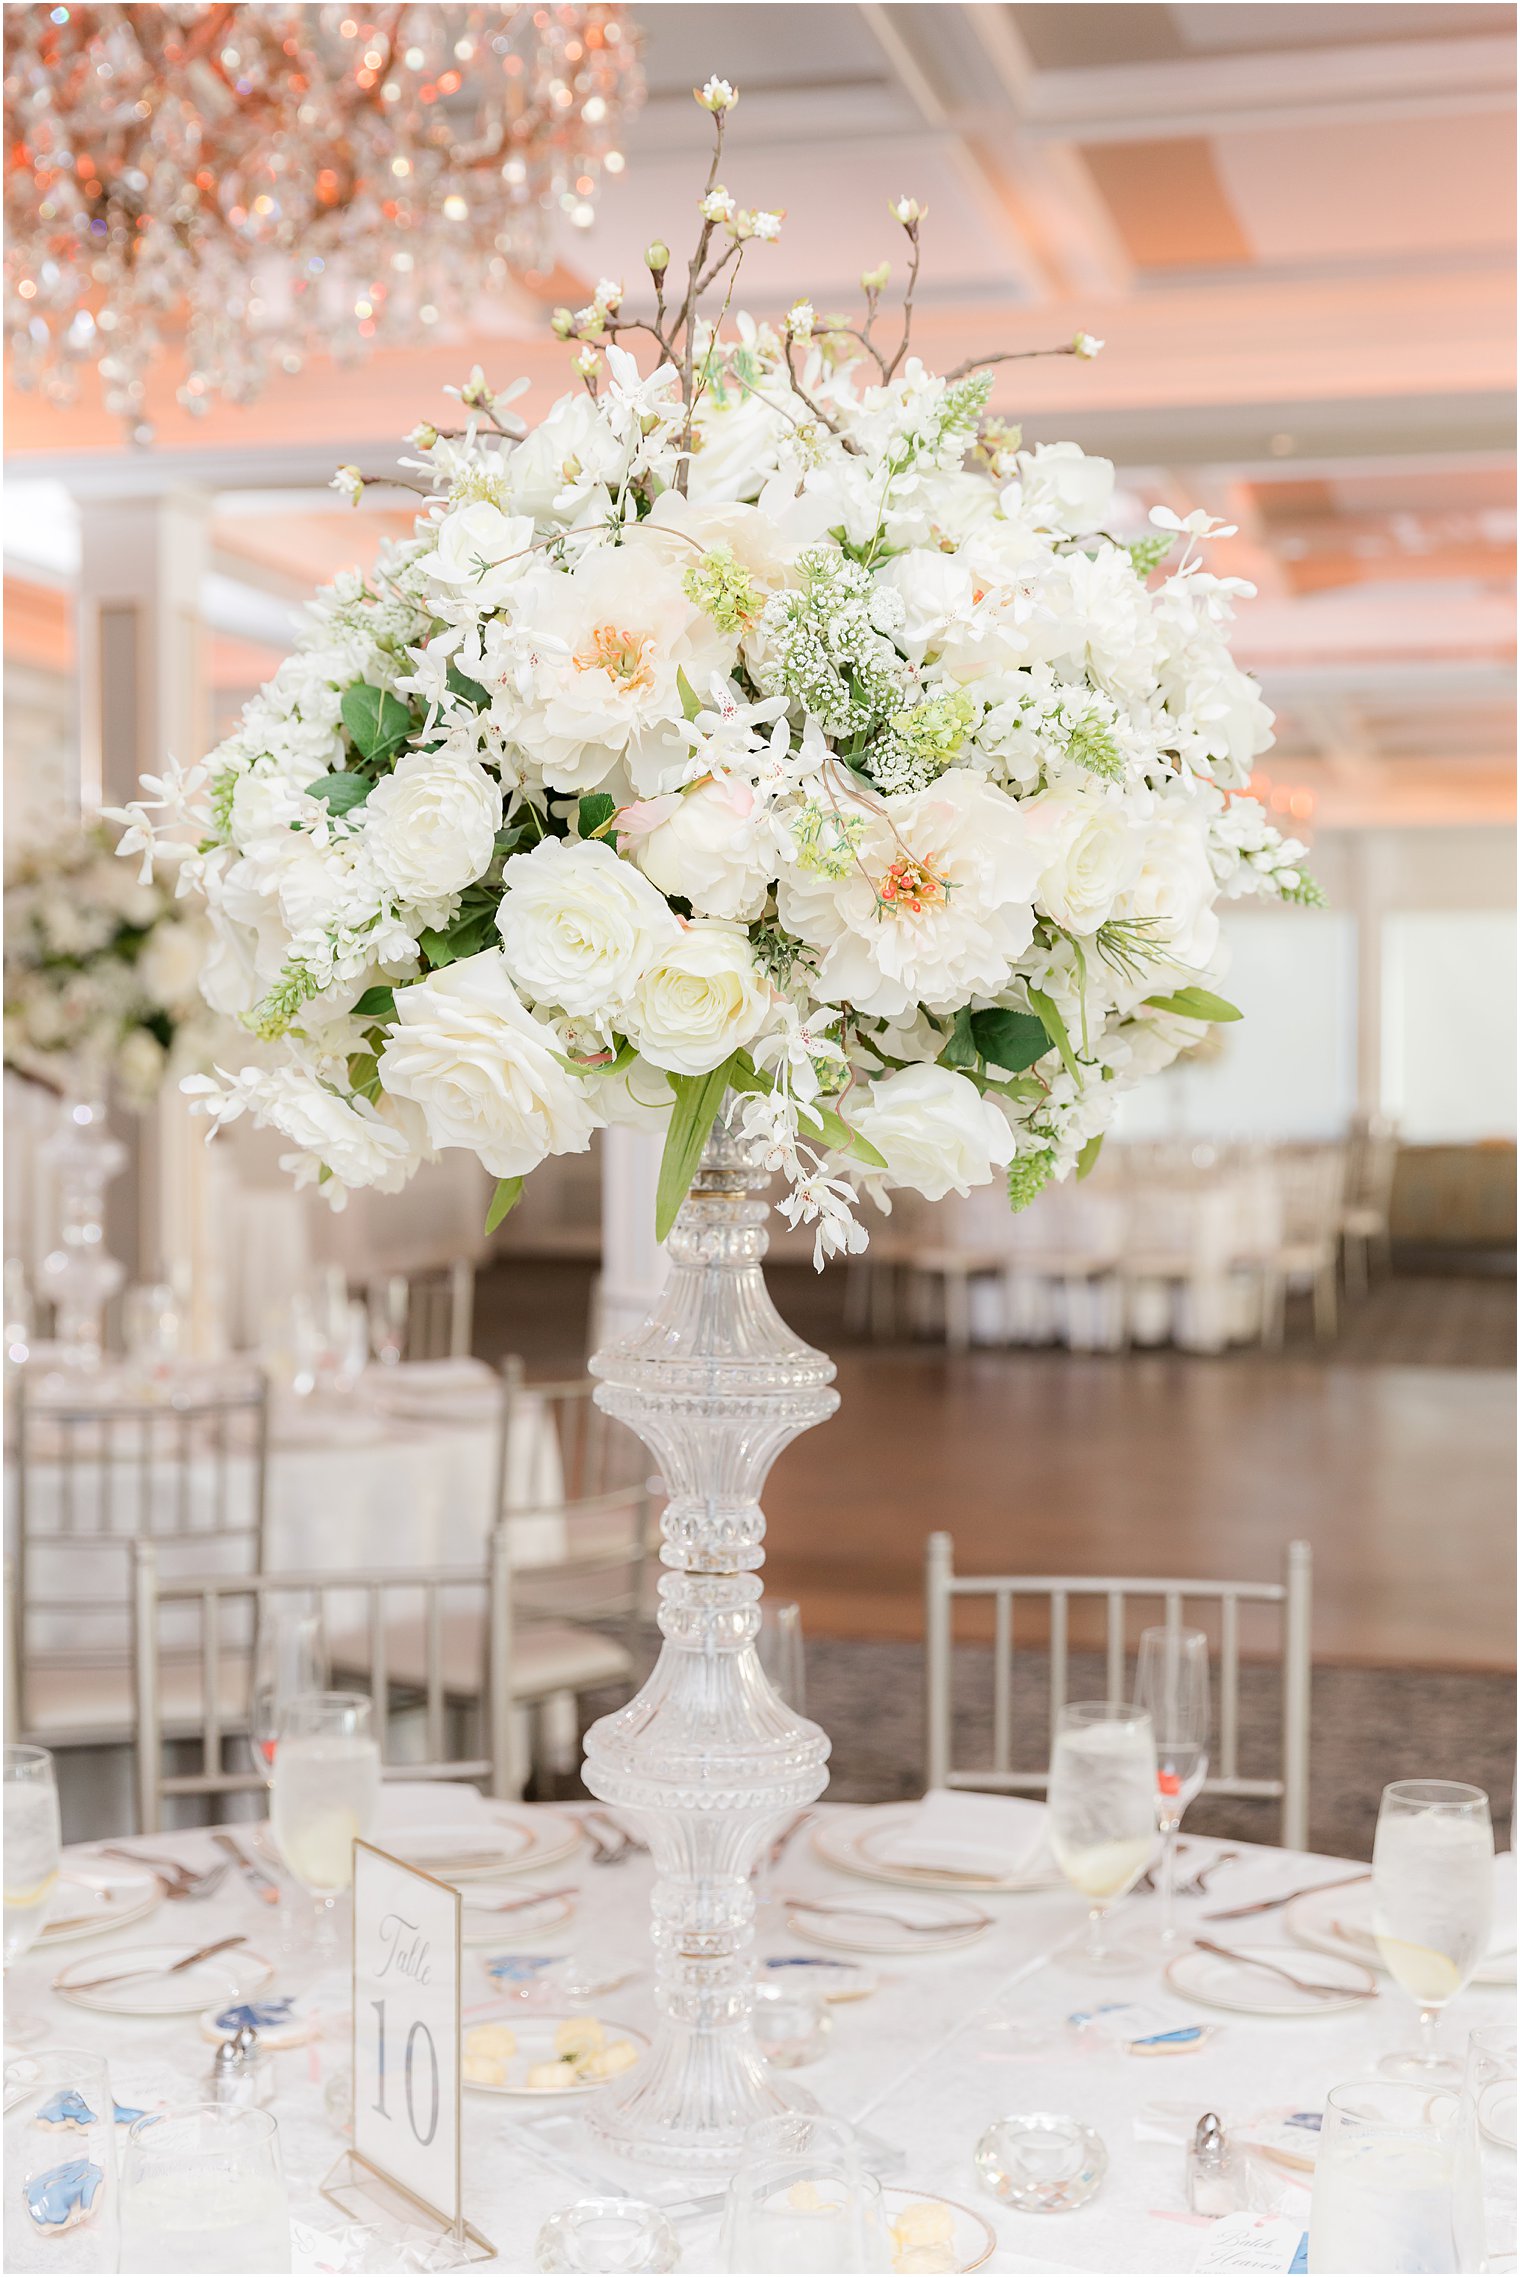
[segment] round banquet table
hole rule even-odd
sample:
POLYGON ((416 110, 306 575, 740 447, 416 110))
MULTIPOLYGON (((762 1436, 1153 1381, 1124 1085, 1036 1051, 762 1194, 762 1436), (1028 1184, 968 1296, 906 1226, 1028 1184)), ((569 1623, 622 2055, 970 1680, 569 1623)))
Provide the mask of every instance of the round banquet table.
MULTIPOLYGON (((1186 2211, 1182 2148, 1145 2139, 1142 2108, 1165 2102, 1186 2122, 1215 2109, 1229 2126, 1272 2108, 1317 2109, 1331 2086, 1365 2074, 1388 2048, 1413 2041, 1414 2007, 1380 1975, 1377 2000, 1291 2022, 1207 2010, 1173 1995, 1155 1970, 1095 1978, 1064 1950, 1080 1931, 1082 1903, 1065 1888, 980 1899, 997 1917, 990 1933, 957 1951, 872 1962, 880 1981, 867 1999, 836 2005, 825 2058, 791 2076, 827 2110, 853 2120, 903 2153, 888 2182, 957 2199, 984 2215, 998 2239, 987 2270, 1173 2272, 1194 2266, 1207 2227, 1186 2211), (1109 2151, 1109 2175, 1096 2197, 1081 2210, 1050 2217, 1012 2213, 979 2188, 971 2155, 980 2132, 1000 2114, 1065 2110, 1098 2129, 1109 2151), (1203 2047, 1153 2061, 1079 2045, 1064 2023, 1074 2010, 1122 1999, 1142 2001, 1170 2025, 1206 2021, 1218 2027, 1203 2047)), ((194 2019, 107 2018, 66 2003, 49 1989, 56 1970, 85 1953, 108 1965, 137 1941, 244 1933, 257 1950, 273 1919, 234 1870, 209 1900, 160 1908, 149 1924, 23 1957, 7 1975, 8 2009, 45 2018, 49 2044, 91 2049, 108 2057, 115 2096, 139 2104, 203 2094, 210 2052, 194 2019)), ((528 2272, 541 2221, 588 2191, 556 2161, 598 2162, 566 2132, 578 2106, 464 2090, 464 2213, 497 2247, 496 2268, 528 2272)), ((580 1890, 575 1919, 556 1936, 517 1939, 518 1946, 638 1970, 634 1980, 584 2005, 607 2020, 651 2027, 647 1856, 598 1867, 585 1848, 541 1877, 513 1877, 514 1895, 540 1880, 580 1890)), ((333 1978, 313 1990, 324 2011, 322 2035, 308 2046, 269 2056, 293 2220, 332 2234, 346 2219, 319 2191, 345 2143, 325 2111, 324 2086, 350 2063, 347 1980, 333 1978)), ((1349 1862, 1250 1846, 1218 1874, 1208 1898, 1181 1903, 1185 1929, 1216 1905, 1235 1905, 1355 1872, 1349 1862)), ((892 1897, 821 1862, 804 1830, 787 1850, 776 1887, 790 1894, 892 1897)), ((1514 2020, 1514 1989, 1472 1985, 1456 2001, 1444 2032, 1456 2046, 1473 2026, 1514 2020)), ((477 1947, 464 1949, 465 2022, 528 2012, 494 1997, 477 1947)), ((685 2271, 715 2270, 716 2217, 708 2210, 677 2217, 685 2271)), ((1204 1932, 1280 1947, 1289 1967, 1296 1953, 1279 1911, 1204 1932)), ((201 1866, 219 1858, 207 1831, 162 1836, 146 1846, 201 1866)), ((761 1908, 760 1954, 816 1952, 789 1933, 775 1901, 761 1908)), ((715 2188, 648 2170, 638 2194, 670 2200, 715 2188)), ((1283 2211, 1307 2223, 1308 2187, 1283 2171, 1283 2211)), ((1125 1911, 1137 1924, 1152 1900, 1134 1899, 1125 1911)), ((1190 1843, 1189 1865, 1222 1845, 1190 1843)), ((297 2257, 295 2269, 338 2264, 297 2257)))

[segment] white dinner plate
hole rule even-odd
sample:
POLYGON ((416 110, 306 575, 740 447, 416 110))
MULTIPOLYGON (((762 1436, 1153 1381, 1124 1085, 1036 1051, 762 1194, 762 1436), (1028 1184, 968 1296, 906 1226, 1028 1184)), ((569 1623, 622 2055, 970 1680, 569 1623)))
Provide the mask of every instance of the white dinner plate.
POLYGON ((1041 1890, 1063 1885, 1059 1870, 1044 1856, 1031 1867, 1008 1877, 979 1876, 956 1871, 895 1864, 885 1853, 892 1840, 906 1831, 920 1805, 909 1803, 866 1807, 823 1819, 811 1834, 815 1850, 827 1863, 851 1874, 899 1887, 952 1890, 991 1894, 1041 1890))
POLYGON ((1211 2007, 1245 2015, 1302 2019, 1311 2015, 1337 2013, 1362 2004, 1362 1996, 1377 1988, 1372 1972, 1348 1957, 1305 1953, 1284 1947, 1240 1944, 1235 1949, 1245 1958, 1238 1963, 1195 1948, 1170 1961, 1164 1972, 1169 1985, 1183 1997, 1211 2007), (1267 1969, 1247 1965, 1253 1956, 1286 1969, 1310 1983, 1324 1985, 1328 1993, 1302 1992, 1267 1969))
POLYGON ((568 1924, 575 1914, 575 1896, 546 1892, 537 1895, 521 1890, 511 1898, 511 1911, 503 1911, 484 1893, 473 1902, 467 1895, 462 1911, 461 1928, 462 1943, 469 1946, 495 1945, 500 1948, 525 1938, 541 1939, 551 1937, 568 1924), (518 1899, 530 1899, 529 1903, 519 1903, 518 1899))
MULTIPOLYGON (((1370 1883, 1309 1893, 1295 1900, 1286 1910, 1286 1923, 1290 1934, 1302 1947, 1354 1961, 1381 1974, 1385 1967, 1372 1930, 1373 1895, 1370 1883)), ((1479 1963, 1471 1981, 1482 1985, 1513 1985, 1516 1981, 1516 1956, 1514 1951, 1489 1956, 1479 1963)))
MULTIPOLYGON (((489 1804, 477 1813, 443 1816, 435 1823, 425 1822, 379 1830, 370 1838, 376 1847, 462 1888, 555 1866, 574 1853, 584 1839, 578 1824, 570 1817, 531 1806, 510 1810, 489 1804), (483 1859, 483 1865, 455 1867, 454 1859, 483 1859)), ((284 1864, 270 1822, 264 1820, 253 1833, 254 1845, 278 1863, 284 1864)))
POLYGON ((147 1868, 73 1861, 60 1873, 51 1901, 49 1918, 38 1937, 38 1948, 51 1947, 135 1924, 151 1915, 162 1900, 162 1884, 147 1868))
MULTIPOLYGON (((636 2066, 619 2073, 610 2081, 578 2081, 572 2086, 549 2089, 525 2085, 527 2071, 531 2066, 555 2060, 555 2029, 570 2018, 565 2014, 537 2015, 530 2012, 474 2021, 505 2023, 516 2038, 516 2051, 508 2060, 507 2082, 499 2086, 463 2079, 465 2090, 485 2094, 535 2098, 541 2101, 560 2101, 592 2094, 605 2086, 628 2081, 636 2066)), ((632 2026, 600 2018, 607 2042, 626 2038, 643 2054, 650 2045, 648 2034, 632 2026)), ((467 2051, 470 2027, 466 2028, 462 2043, 467 2051)))
POLYGON ((109 1954, 94 1952, 70 1963, 53 1978, 53 1990, 74 2005, 100 2013, 148 2017, 200 2013, 209 2008, 248 1999, 265 1987, 274 1974, 274 1963, 246 1946, 230 1948, 174 1975, 130 1976, 126 1972, 151 1966, 162 1972, 198 1949, 204 1938, 186 1937, 172 1942, 113 1949, 109 1954), (91 1980, 104 1977, 117 1970, 124 1980, 117 1985, 100 1984, 91 1990, 82 1989, 91 1980))
POLYGON ((833 1893, 817 1901, 818 1911, 805 1899, 785 1900, 788 1929, 806 1941, 834 1950, 892 1956, 929 1955, 959 1948, 977 1940, 993 1926, 991 1916, 968 1901, 952 1897, 905 1893, 890 1900, 863 1896, 858 1902, 833 1893), (905 1921, 923 1925, 915 1930, 903 1927, 905 1921))
POLYGON ((900 2259, 894 2251, 893 2268, 924 2273, 924 2277, 970 2272, 982 2267, 994 2252, 998 2240, 990 2224, 975 2210, 938 2193, 894 2186, 882 2188, 883 2210, 889 2229, 909 2207, 931 2205, 948 2207, 953 2219, 953 2232, 943 2261, 920 2254, 900 2259))

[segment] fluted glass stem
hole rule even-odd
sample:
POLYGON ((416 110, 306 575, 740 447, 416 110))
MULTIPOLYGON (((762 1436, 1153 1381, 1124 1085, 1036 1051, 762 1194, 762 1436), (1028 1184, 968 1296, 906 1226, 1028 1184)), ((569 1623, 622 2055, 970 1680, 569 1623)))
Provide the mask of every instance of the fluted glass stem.
POLYGON ((617 2152, 672 2167, 723 2168, 735 2162, 745 2126, 807 2098, 767 2067, 752 2035, 753 1866, 778 1822, 824 1790, 828 1740, 773 1691, 756 1657, 764 1522, 758 1495, 773 1459, 796 1434, 834 1412, 833 1365, 786 1328, 769 1299, 762 1273, 768 1206, 752 1194, 763 1181, 750 1148, 719 1121, 670 1239, 671 1277, 649 1321, 592 1358, 599 1406, 634 1429, 654 1453, 669 1496, 664 1514, 659 1623, 664 1641, 656 1667, 638 1696, 587 1734, 585 1776, 590 1792, 634 1817, 649 1841, 656 1869, 652 1929, 659 2024, 653 2049, 626 2087, 595 2098, 587 2123, 617 2152))

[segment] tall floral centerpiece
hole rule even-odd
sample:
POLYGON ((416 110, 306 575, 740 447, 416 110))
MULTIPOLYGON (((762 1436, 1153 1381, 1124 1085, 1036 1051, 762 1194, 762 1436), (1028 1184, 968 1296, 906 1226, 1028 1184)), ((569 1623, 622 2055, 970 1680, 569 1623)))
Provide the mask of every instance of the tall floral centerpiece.
MULTIPOLYGON (((414 429, 403 476, 426 497, 413 535, 319 597, 304 641, 208 761, 167 775, 129 816, 132 846, 179 843, 183 884, 205 895, 217 941, 206 993, 274 1050, 191 1085, 217 1125, 247 1111, 287 1136, 290 1168, 339 1206, 353 1187, 398 1188, 437 1148, 468 1148, 498 1180, 489 1223, 513 1208, 532 1169, 616 1121, 664 1129, 658 1217, 675 1269, 653 1320, 593 1360, 601 1402, 647 1436, 668 1480, 659 1666, 638 1699, 589 1735, 587 1783, 645 1817, 655 1851, 660 2039, 626 2089, 597 2099, 595 2127, 623 2151, 700 2166, 731 2160, 745 2122, 783 2101, 749 2031, 750 1868, 778 1815, 822 1790, 827 1742, 774 1696, 757 1667, 761 1482, 777 1450, 834 1406, 830 1366, 779 1323, 761 1279, 765 1211, 750 1189, 779 1173, 783 1214, 814 1229, 816 1261, 865 1245, 859 1206, 906 1187, 932 1199, 1004 1176, 1013 1207, 1092 1163, 1119 1096, 1235 1010, 1220 996, 1220 903, 1243 894, 1314 899, 1300 856, 1244 790, 1272 717, 1226 645, 1242 582, 1208 570, 1201 548, 1223 525, 1157 510, 1143 535, 1116 533, 1113 467, 1067 443, 1030 448, 988 409, 999 354, 937 377, 910 347, 924 213, 909 197, 891 206, 906 241, 906 289, 889 317, 887 266, 867 274, 856 322, 797 303, 776 326, 730 314, 740 267, 783 217, 739 205, 720 177, 730 85, 700 89, 716 137, 684 287, 658 242, 637 304, 612 280, 553 324, 573 346, 577 386, 530 429, 478 372, 460 392, 462 424, 414 429)), ((1100 345, 1083 334, 1052 352, 1087 359, 1100 345)))

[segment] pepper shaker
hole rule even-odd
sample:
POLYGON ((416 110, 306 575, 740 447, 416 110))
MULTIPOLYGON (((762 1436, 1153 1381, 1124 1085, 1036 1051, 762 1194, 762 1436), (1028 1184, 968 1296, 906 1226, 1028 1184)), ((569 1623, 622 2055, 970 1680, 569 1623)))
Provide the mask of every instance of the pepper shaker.
POLYGON ((229 2038, 218 2042, 212 2061, 210 2098, 213 2103, 236 2108, 260 2107, 268 2101, 272 2084, 268 2059, 260 2045, 257 2029, 245 2023, 229 2038))
POLYGON ((1186 2156, 1187 2194, 1190 2211, 1214 2219, 1246 2208, 1248 2201, 1244 2160, 1230 2143, 1217 2113, 1209 2112, 1200 2117, 1186 2156))

